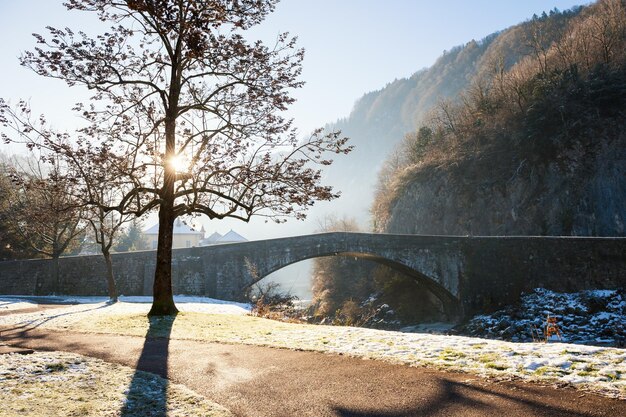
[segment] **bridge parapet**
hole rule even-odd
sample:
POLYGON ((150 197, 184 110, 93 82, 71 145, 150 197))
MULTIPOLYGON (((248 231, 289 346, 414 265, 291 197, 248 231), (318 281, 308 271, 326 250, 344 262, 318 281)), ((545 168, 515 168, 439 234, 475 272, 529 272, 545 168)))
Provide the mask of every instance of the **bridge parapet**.
MULTIPOLYGON (((574 291, 593 288, 626 288, 626 238, 530 237, 486 237, 397 235, 337 232, 177 250, 173 250, 173 285, 176 293, 204 295, 224 299, 241 299, 247 287, 270 273, 295 262, 322 256, 353 256, 380 262, 406 273, 428 288, 446 304, 450 311, 462 316, 487 311, 518 300, 520 293, 540 287, 561 291, 574 291)), ((46 260, 0 262, 0 294, 43 294, 106 295, 106 283, 102 273, 104 266, 101 256, 61 258, 60 262, 61 282, 57 283, 52 277, 51 262, 46 260)), ((147 251, 112 255, 121 294, 129 295, 150 294, 155 262, 155 252, 147 251)))

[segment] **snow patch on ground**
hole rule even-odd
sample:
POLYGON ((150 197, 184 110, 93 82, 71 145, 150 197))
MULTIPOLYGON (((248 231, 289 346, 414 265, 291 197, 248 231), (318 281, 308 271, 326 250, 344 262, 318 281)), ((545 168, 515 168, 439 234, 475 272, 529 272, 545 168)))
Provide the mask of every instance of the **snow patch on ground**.
POLYGON ((563 341, 571 343, 623 347, 626 342, 626 295, 621 290, 591 290, 574 293, 560 293, 540 288, 523 296, 519 305, 511 306, 489 315, 478 315, 460 330, 462 334, 518 342, 532 342, 531 328, 538 329, 541 337, 544 337, 543 333, 547 316, 556 317, 563 341))
POLYGON ((0 297, 0 312, 7 311, 11 311, 20 310, 37 307, 37 303, 24 300, 18 300, 11 298, 0 297))
MULTIPOLYGON (((27 308, 36 307, 38 303, 43 304, 72 304, 81 305, 67 311, 84 311, 89 308, 101 308, 108 304, 109 298, 100 296, 29 296, 25 298, 22 296, 3 296, 0 300, 0 310, 5 302, 9 306, 26 306, 20 308, 27 308)), ((252 308, 251 304, 220 300, 207 297, 180 295, 175 295, 174 300, 177 306, 180 311, 187 311, 200 312, 212 314, 235 314, 244 315, 249 313, 252 308)), ((141 312, 146 308, 137 306, 137 304, 151 304, 153 300, 151 296, 119 296, 119 303, 124 304, 123 311, 136 309, 132 312, 141 312)))

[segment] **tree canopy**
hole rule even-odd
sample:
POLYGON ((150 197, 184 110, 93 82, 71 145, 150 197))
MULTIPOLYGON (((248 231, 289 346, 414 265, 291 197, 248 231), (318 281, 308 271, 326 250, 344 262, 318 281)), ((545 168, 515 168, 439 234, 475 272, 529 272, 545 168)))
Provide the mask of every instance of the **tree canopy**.
POLYGON ((329 200, 339 196, 322 183, 319 166, 332 163, 325 153, 347 153, 350 149, 338 132, 323 135, 320 129, 305 140, 301 140, 291 121, 282 114, 294 100, 291 92, 303 84, 299 79, 304 51, 296 47, 296 39, 285 33, 279 35, 273 45, 248 41, 242 32, 261 22, 275 8, 276 0, 162 0, 69 0, 65 4, 68 9, 95 12, 101 21, 113 23, 108 31, 94 38, 82 32, 48 27, 48 35, 35 35, 38 46, 21 57, 22 64, 43 76, 64 80, 70 86, 82 86, 94 91, 90 104, 78 103, 76 108, 89 124, 71 139, 30 121, 28 111, 13 110, 1 103, 5 126, 18 126, 13 133, 35 143, 65 156, 77 176, 92 179, 83 183, 82 193, 89 204, 139 216, 154 210, 159 210, 159 231, 152 314, 172 314, 176 312, 172 297, 171 278, 171 246, 174 219, 183 215, 205 215, 212 219, 235 218, 248 222, 253 215, 263 216, 279 222, 290 216, 303 219, 307 209, 317 200, 329 200), (118 195, 114 203, 103 205, 91 185, 93 181, 111 183, 118 195))

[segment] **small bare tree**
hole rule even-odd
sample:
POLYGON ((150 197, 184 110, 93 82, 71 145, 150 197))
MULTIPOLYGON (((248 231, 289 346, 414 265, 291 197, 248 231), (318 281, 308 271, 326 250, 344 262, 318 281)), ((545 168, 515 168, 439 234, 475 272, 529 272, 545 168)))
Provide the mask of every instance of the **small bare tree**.
MULTIPOLYGON (((89 213, 87 219, 92 230, 95 242, 97 243, 104 258, 106 269, 105 278, 106 276, 108 294, 110 302, 114 303, 118 301, 118 293, 112 261, 111 251, 113 246, 118 240, 120 231, 124 224, 134 219, 134 215, 125 214, 121 214, 115 211, 106 211, 100 206, 90 206, 89 213)), ((107 202, 107 190, 103 188, 100 193, 102 203, 107 202)))

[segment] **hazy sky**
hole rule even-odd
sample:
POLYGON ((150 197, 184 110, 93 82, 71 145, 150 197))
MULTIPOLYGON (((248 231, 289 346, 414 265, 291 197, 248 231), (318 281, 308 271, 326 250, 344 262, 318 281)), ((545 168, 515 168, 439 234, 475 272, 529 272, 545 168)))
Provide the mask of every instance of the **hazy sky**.
MULTIPOLYGON (((303 133, 348 115, 356 99, 367 92, 379 89, 395 79, 409 76, 417 70, 431 65, 443 51, 500 30, 556 7, 562 10, 588 2, 568 0, 478 0, 472 1, 450 0, 283 0, 263 24, 252 31, 256 37, 271 42, 279 32, 287 31, 299 37, 299 45, 306 49, 303 77, 307 84, 295 94, 298 101, 289 112, 303 133)), ((93 18, 88 13, 66 12, 60 0, 0 0, 0 96, 14 102, 21 98, 29 99, 36 113, 45 112, 57 127, 71 127, 76 119, 68 110, 72 104, 87 96, 77 88, 68 89, 63 82, 37 76, 20 66, 17 59, 21 52, 34 47, 33 32, 45 33, 44 26, 70 27, 75 30, 92 27, 93 18)), ((237 226, 237 230, 250 237, 268 236, 268 229, 237 226)), ((281 235, 291 234, 288 225, 272 232, 281 235)), ((211 227, 225 233, 230 226, 211 227)), ((7 152, 7 146, 0 144, 0 150, 7 152)))

